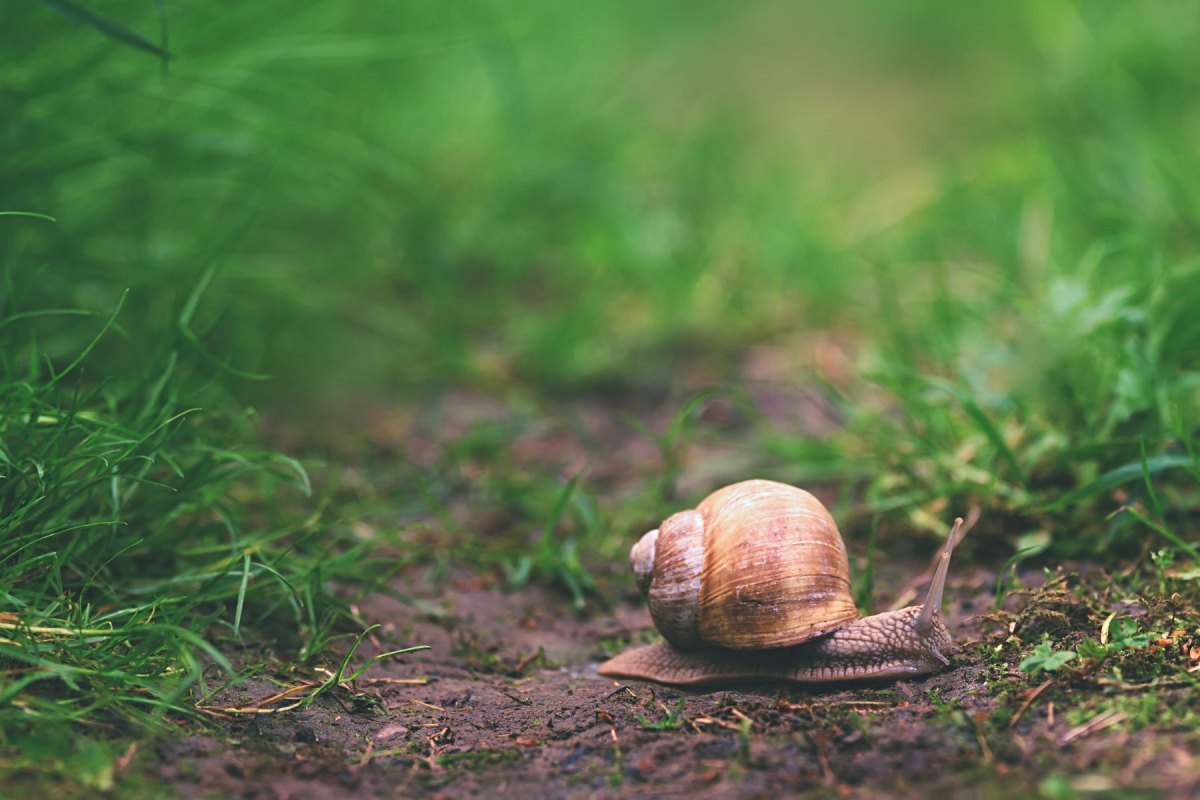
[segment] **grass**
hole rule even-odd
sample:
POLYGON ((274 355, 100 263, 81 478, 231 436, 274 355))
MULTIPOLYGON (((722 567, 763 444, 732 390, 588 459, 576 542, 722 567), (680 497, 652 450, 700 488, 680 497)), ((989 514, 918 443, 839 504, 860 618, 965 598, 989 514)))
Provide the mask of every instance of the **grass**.
MULTIPOLYGON (((837 514, 855 553, 895 555, 932 548, 953 516, 976 504, 985 512, 963 555, 1001 565, 995 605, 1019 587, 1018 565, 1084 559, 1118 572, 1127 598, 1196 597, 1200 406, 1200 228, 1196 16, 1184 2, 1098 9, 1067 2, 1023 2, 981 12, 946 2, 803 10, 781 3, 737 12, 719 3, 692 4, 686 14, 599 3, 569 14, 557 4, 383 7, 363 1, 241 5, 213 17, 203 4, 120 1, 95 9, 77 3, 30 3, 0 30, 0 189, 0 714, 10 768, 31 769, 14 744, 44 720, 130 730, 190 715, 210 664, 236 672, 238 644, 285 635, 294 660, 329 653, 337 610, 328 581, 350 569, 367 592, 387 568, 362 553, 382 545, 396 564, 437 562, 436 576, 464 567, 499 576, 512 588, 545 583, 584 609, 610 598, 629 533, 697 498, 681 484, 713 437, 736 437, 744 454, 701 466, 710 485, 752 472, 843 487, 837 514), (616 489, 597 464, 552 454, 535 466, 512 451, 581 398, 593 398, 651 446, 652 458, 616 489), (427 461, 379 452, 363 429, 372 403, 413 408, 409 439, 431 406, 453 419, 454 390, 494 399, 501 421, 444 422, 451 435, 427 461), (352 491, 325 476, 313 499, 305 465, 262 444, 261 419, 303 427, 309 452, 354 453, 367 477, 352 491), (784 388, 789 414, 767 413, 763 388, 784 388), (834 421, 821 429, 795 422, 813 405, 834 421), (370 542, 347 535, 345 520, 372 521, 370 542), (719 406, 737 421, 717 431, 704 412, 719 406)), ((1020 645, 1049 665, 1082 645, 1053 637, 1020 645)), ((858 594, 872 595, 873 560, 858 594)))
POLYGON ((160 338, 141 374, 108 376, 93 367, 94 351, 106 337, 121 336, 120 304, 107 318, 20 306, 19 277, 9 270, 0 321, 0 593, 0 729, 0 768, 6 771, 77 775, 84 788, 104 789, 112 782, 113 747, 74 737, 83 729, 123 736, 142 730, 168 730, 181 719, 194 718, 210 681, 235 682, 246 666, 235 653, 265 629, 298 660, 323 653, 335 615, 348 613, 329 593, 327 582, 357 556, 319 516, 284 510, 311 495, 307 472, 295 459, 248 445, 248 421, 235 416, 179 330, 160 338), (85 325, 93 336, 75 357, 59 366, 41 350, 45 326, 85 325), (29 760, 45 741, 64 742, 67 754, 48 761, 29 760), (292 626, 293 636, 280 638, 281 624, 292 626))
POLYGON ((687 718, 683 716, 687 698, 680 698, 678 703, 674 709, 670 709, 660 701, 659 705, 662 711, 662 719, 652 720, 641 714, 637 715, 637 719, 643 730, 663 732, 672 732, 682 729, 687 722, 687 718))

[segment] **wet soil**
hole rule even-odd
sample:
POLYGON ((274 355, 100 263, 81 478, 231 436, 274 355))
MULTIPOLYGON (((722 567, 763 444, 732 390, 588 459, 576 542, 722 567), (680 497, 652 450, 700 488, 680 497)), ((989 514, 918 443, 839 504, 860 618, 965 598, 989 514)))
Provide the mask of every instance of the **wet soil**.
MULTIPOLYGON (((580 620, 555 593, 537 590, 514 593, 475 587, 467 579, 427 602, 427 614, 378 594, 359 608, 366 619, 384 624, 374 647, 386 647, 394 636, 429 644, 431 649, 374 665, 348 692, 323 697, 307 709, 230 721, 213 732, 160 743, 153 775, 183 796, 302 798, 381 797, 770 797, 805 792, 828 797, 929 796, 940 791, 955 796, 1008 797, 1017 792, 1053 791, 1055 775, 1063 775, 1065 793, 1139 789, 1142 796, 1189 796, 1200 778, 1194 734, 1129 733, 1116 726, 1087 730, 1068 721, 1066 706, 1031 702, 1013 727, 1003 723, 1028 696, 1007 691, 1005 683, 1028 681, 1003 659, 984 664, 979 622, 954 609, 947 621, 968 643, 948 669, 924 679, 872 686, 803 687, 746 685, 711 691, 691 691, 634 681, 614 681, 596 675, 596 666, 617 644, 643 636, 649 622, 644 610, 626 603, 611 613, 580 620)), ((219 702, 244 706, 279 690, 262 680, 228 693, 219 702)))
MULTIPOLYGON (((356 602, 362 619, 379 625, 355 656, 355 664, 391 648, 423 643, 429 650, 379 661, 346 688, 325 694, 308 706, 280 713, 215 715, 210 727, 161 741, 134 761, 152 783, 185 797, 343 798, 472 797, 851 797, 957 797, 1194 796, 1200 789, 1200 735, 1185 720, 1195 719, 1195 687, 1184 679, 1155 686, 1155 709, 1180 709, 1179 716, 1136 720, 1127 700, 1144 691, 1133 677, 1115 683, 1079 673, 1029 676, 1016 666, 1043 633, 1096 633, 1105 614, 1146 615, 1147 608, 1117 607, 1107 599, 1108 577, 1084 566, 1044 588, 1017 592, 996 612, 994 571, 978 565, 1005 560, 978 534, 952 569, 945 618, 961 646, 947 669, 923 679, 863 686, 742 685, 699 691, 600 677, 596 665, 621 648, 653 638, 647 612, 615 570, 600 579, 612 606, 578 612, 564 593, 536 586, 504 592, 497 571, 456 572, 430 581, 429 559, 416 561, 385 590, 356 602)), ((511 413, 504 404, 478 396, 455 396, 424 411, 365 413, 359 420, 376 450, 427 474, 453 474, 439 495, 440 515, 426 535, 414 527, 414 546, 445 547, 459 526, 480 539, 528 535, 538 528, 478 488, 499 475, 551 475, 557 483, 587 467, 588 490, 618 506, 662 473, 661 451, 620 417, 630 406, 589 398, 557 416, 539 408, 521 434, 481 457, 458 444, 511 413)), ((687 497, 755 467, 761 457, 747 452, 736 409, 718 399, 706 406, 702 422, 718 435, 696 438, 681 455, 677 490, 687 497)), ((837 423, 804 390, 755 374, 744 380, 755 403, 779 429, 815 435, 837 423)), ((925 548, 875 565, 874 596, 879 611, 923 584, 925 548)), ((253 708, 298 680, 321 681, 329 672, 251 680, 212 699, 213 708, 253 708)), ((681 398, 651 398, 633 414, 663 431, 681 398)), ((1046 580, 1039 564, 1018 585, 1037 586, 1046 580)), ((1186 666, 1191 638, 1171 643, 1186 666)), ((375 475, 371 484, 381 496, 392 490, 375 475)), ((396 497, 412 495, 411 486, 395 486, 396 497)))

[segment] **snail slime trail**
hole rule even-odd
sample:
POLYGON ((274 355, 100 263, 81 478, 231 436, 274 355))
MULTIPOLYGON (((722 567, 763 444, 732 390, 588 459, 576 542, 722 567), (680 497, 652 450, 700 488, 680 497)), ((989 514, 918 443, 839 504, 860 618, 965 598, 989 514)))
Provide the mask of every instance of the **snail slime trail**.
POLYGON ((904 678, 934 672, 950 663, 944 654, 954 643, 941 618, 940 608, 952 550, 963 519, 955 519, 924 604, 862 618, 853 600, 846 549, 832 516, 814 496, 800 488, 765 480, 748 480, 719 489, 693 509, 674 514, 632 547, 631 564, 654 623, 666 642, 629 649, 599 666, 600 675, 649 680, 667 684, 698 685, 757 679, 813 683, 904 678))

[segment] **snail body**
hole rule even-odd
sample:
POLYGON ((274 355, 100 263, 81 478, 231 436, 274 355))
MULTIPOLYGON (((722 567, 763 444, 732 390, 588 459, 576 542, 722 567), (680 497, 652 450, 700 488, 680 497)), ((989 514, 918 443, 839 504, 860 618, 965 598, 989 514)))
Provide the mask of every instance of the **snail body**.
POLYGON ((953 643, 939 613, 952 548, 961 520, 957 520, 938 565, 925 604, 862 618, 853 600, 845 547, 832 516, 816 498, 802 489, 765 480, 750 480, 728 486, 711 494, 695 508, 675 514, 641 538, 631 551, 631 564, 640 589, 646 595, 653 623, 667 641, 627 650, 599 666, 600 675, 691 685, 760 679, 812 683, 901 678, 934 672, 950 663, 943 654, 953 643))

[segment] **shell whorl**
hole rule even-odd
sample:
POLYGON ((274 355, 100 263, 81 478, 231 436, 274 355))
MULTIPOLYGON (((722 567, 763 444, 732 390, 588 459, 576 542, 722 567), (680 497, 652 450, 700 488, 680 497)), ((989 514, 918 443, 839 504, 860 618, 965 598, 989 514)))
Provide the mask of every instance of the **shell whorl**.
POLYGON ((635 545, 631 554, 639 584, 648 595, 652 618, 667 641, 628 649, 597 667, 600 675, 651 680, 667 684, 700 685, 746 680, 782 680, 808 683, 904 678, 935 672, 950 663, 946 655, 954 643, 939 613, 951 555, 965 521, 955 519, 923 604, 860 619, 849 594, 849 573, 844 546, 829 513, 806 491, 764 481, 749 481, 714 492, 694 510, 677 513, 635 545))
POLYGON ((654 560, 659 529, 654 529, 643 535, 632 547, 630 553, 630 562, 639 589, 644 596, 648 593, 653 571, 654 560))
POLYGON ((702 574, 705 561, 705 522, 698 510, 689 510, 672 515, 662 523, 654 540, 654 560, 647 593, 649 611, 656 627, 664 637, 678 647, 686 649, 703 646, 704 642, 699 633, 699 602, 702 574))
POLYGON ((663 636, 677 648, 719 647, 735 649, 762 649, 795 645, 838 628, 860 616, 850 593, 848 558, 833 518, 814 496, 798 488, 763 480, 751 480, 728 486, 708 496, 697 508, 675 514, 635 545, 632 558, 640 586, 645 582, 652 619, 663 636))

